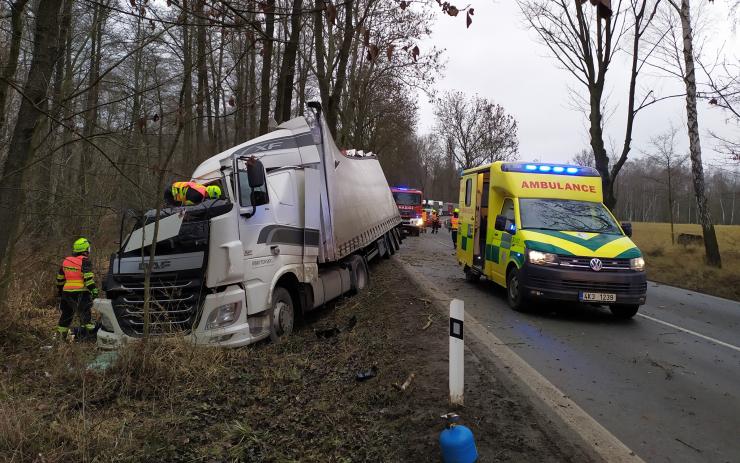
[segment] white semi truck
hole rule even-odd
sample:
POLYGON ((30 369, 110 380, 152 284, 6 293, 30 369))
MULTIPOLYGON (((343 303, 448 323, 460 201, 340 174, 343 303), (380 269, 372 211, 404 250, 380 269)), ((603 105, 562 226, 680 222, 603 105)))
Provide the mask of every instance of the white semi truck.
POLYGON ((338 150, 323 119, 320 104, 311 103, 305 116, 285 122, 272 132, 225 151, 203 162, 192 175, 192 181, 221 186, 225 197, 190 206, 166 208, 161 211, 153 261, 148 260, 155 229, 156 210, 142 216, 112 257, 104 286, 106 297, 93 301, 102 321, 97 343, 104 348, 113 348, 144 335, 145 271, 151 267, 148 333, 156 335, 178 334, 197 344, 236 347, 266 339, 280 340, 290 334, 298 317, 348 292, 359 291, 368 284, 368 260, 378 256, 388 257, 398 249, 401 238, 397 228, 402 221, 379 162, 374 156, 345 156, 338 150))

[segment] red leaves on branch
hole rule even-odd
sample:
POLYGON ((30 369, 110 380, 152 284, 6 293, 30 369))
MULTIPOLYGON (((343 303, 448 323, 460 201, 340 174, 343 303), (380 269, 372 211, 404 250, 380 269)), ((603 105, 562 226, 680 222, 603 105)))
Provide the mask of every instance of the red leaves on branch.
POLYGON ((402 10, 405 10, 409 5, 408 1, 402 0, 399 5, 402 10))
POLYGON ((151 20, 150 18, 150 27, 153 32, 155 29, 155 24, 154 20, 151 20))
POLYGON ((137 126, 138 124, 139 131, 143 133, 144 130, 146 126, 147 120, 145 117, 139 117, 137 126))
POLYGON ((372 44, 367 47, 368 48, 367 55, 369 61, 374 62, 377 60, 380 51, 378 46, 374 44, 372 44))
POLYGON ((718 102, 717 98, 712 98, 709 100, 709 104, 713 105, 717 105, 718 103, 718 102))
POLYGON ((170 0, 166 0, 166 4, 169 8, 172 4, 172 1, 170 0))
MULTIPOLYGON (((442 3, 442 0, 436 0, 438 5, 439 5, 444 13, 450 16, 455 17, 462 11, 466 11, 466 28, 469 28, 472 23, 472 17, 474 14, 474 9, 467 7, 461 10, 455 6, 446 1, 442 3)), ((611 0, 591 0, 594 1, 604 1, 608 2, 611 0)), ((575 0, 583 2, 587 0, 575 0)))
POLYGON ((156 113, 152 116, 151 120, 156 123, 160 118, 158 114, 156 113))
POLYGON ((142 17, 146 15, 146 9, 143 5, 139 10, 140 14, 142 17))
POLYGON ((336 7, 330 2, 327 2, 325 8, 325 10, 327 15, 327 19, 331 24, 336 25, 337 11, 336 7))
POLYGON ((449 5, 446 11, 447 14, 454 17, 458 15, 459 11, 458 8, 453 5, 449 5))
POLYGON ((467 11, 466 20, 466 28, 469 28, 472 23, 472 17, 474 14, 474 10, 475 9, 471 8, 467 11))
POLYGON ((234 96, 230 96, 228 103, 230 107, 234 107, 235 105, 235 100, 234 96))
POLYGON ((136 0, 130 0, 130 3, 133 8, 136 8, 137 7, 136 0))
POLYGON ((366 47, 370 45, 370 31, 367 29, 365 29, 364 32, 363 43, 366 47))
POLYGON ((389 61, 393 58, 392 57, 395 47, 393 44, 389 44, 387 47, 386 52, 387 57, 389 61))
POLYGON ((416 62, 420 52, 418 46, 414 46, 411 52, 414 62, 416 62))

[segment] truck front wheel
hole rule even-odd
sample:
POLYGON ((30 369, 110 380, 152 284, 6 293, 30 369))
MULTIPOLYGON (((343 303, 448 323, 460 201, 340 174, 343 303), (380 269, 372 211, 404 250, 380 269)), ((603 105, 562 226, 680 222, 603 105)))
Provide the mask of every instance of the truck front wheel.
POLYGON ((273 293, 272 302, 270 312, 270 337, 273 342, 280 342, 285 340, 292 333, 295 317, 294 304, 289 291, 282 287, 276 287, 273 293))
POLYGON ((614 317, 618 319, 629 319, 633 317, 637 314, 639 308, 639 304, 618 304, 614 305, 610 305, 610 309, 614 317))

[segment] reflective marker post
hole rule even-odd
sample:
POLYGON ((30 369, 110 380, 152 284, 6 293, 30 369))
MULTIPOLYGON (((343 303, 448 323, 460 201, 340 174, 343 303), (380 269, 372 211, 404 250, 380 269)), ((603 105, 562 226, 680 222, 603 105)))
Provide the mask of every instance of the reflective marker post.
POLYGON ((458 405, 463 405, 464 376, 464 347, 463 334, 464 312, 464 301, 457 299, 453 299, 450 304, 450 329, 449 338, 450 342, 449 355, 449 377, 450 403, 458 405))

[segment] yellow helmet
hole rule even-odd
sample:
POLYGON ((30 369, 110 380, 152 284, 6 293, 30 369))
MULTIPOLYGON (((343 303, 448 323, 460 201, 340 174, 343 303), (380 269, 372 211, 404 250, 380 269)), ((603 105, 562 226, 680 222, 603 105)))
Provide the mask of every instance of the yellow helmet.
POLYGON ((454 211, 455 213, 459 213, 459 209, 457 208, 455 208, 454 211))
POLYGON ((220 187, 216 185, 210 185, 206 187, 206 190, 209 198, 212 199, 217 199, 221 198, 221 196, 222 192, 220 187))
POLYGON ((85 238, 81 237, 74 242, 73 247, 73 252, 78 253, 89 251, 90 245, 89 241, 85 238))

